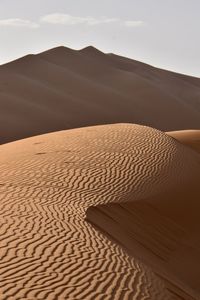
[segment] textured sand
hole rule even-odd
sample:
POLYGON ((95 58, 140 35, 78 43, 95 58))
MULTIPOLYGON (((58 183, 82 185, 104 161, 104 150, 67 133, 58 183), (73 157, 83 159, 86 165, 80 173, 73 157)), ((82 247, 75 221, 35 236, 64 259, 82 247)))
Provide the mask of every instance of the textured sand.
POLYGON ((26 137, 58 130, 100 124, 126 122, 148 125, 166 131, 192 128, 200 129, 200 79, 161 70, 139 62, 112 54, 105 54, 92 47, 88 47, 82 50, 78 51, 63 47, 59 47, 36 55, 29 55, 5 65, 0 66, 0 126, 1 130, 0 139, 1 144, 10 141, 26 137))
MULTIPOLYGON (((200 161, 199 154, 180 144, 172 138, 161 132, 151 128, 128 124, 111 125, 82 128, 43 135, 7 144, 0 147, 0 167, 1 171, 0 192, 1 249, 0 288, 2 300, 65 299, 83 300, 106 299, 153 300, 168 299, 199 299, 199 291, 197 287, 199 278, 198 260, 199 239, 194 231, 186 240, 185 225, 189 230, 194 228, 190 221, 192 214, 196 228, 199 229, 199 222, 196 218, 199 212, 194 205, 189 211, 185 211, 183 217, 187 216, 189 221, 181 223, 182 217, 178 218, 181 224, 175 224, 174 218, 178 216, 174 202, 166 207, 165 199, 159 198, 155 205, 166 213, 166 217, 154 210, 154 201, 158 193, 163 194, 173 191, 174 187, 195 187, 195 183, 198 178, 200 161), (138 225, 130 239, 131 247, 135 238, 143 241, 145 247, 150 246, 156 253, 165 258, 173 256, 173 261, 169 263, 169 269, 163 270, 163 265, 168 267, 168 262, 162 262, 146 249, 137 244, 134 252, 128 252, 126 226, 119 229, 124 231, 124 236, 115 236, 115 229, 119 222, 134 228, 124 212, 118 220, 108 220, 100 205, 116 202, 121 204, 105 207, 116 218, 116 210, 130 206, 124 202, 145 199, 149 197, 149 203, 137 202, 136 210, 133 209, 134 224, 138 225), (175 273, 170 269, 171 265, 179 266, 173 255, 173 250, 179 243, 183 236, 183 254, 179 246, 178 256, 183 259, 182 272, 185 278, 180 277, 179 267, 175 273), (101 226, 101 231, 85 220, 86 210, 91 222, 101 226), (194 281, 193 287, 187 279, 192 273, 194 281), (196 261, 193 274, 190 269, 190 253, 193 267, 196 261), (146 224, 153 222, 147 233, 146 224), (168 214, 172 214, 172 219, 168 218, 168 214), (149 264, 149 256, 153 261, 149 264), (188 244, 192 249, 189 253, 188 244), (90 206, 100 206, 95 208, 90 206)), ((175 199, 182 213, 181 199, 175 199)), ((188 198, 186 200, 184 205, 188 208, 188 198)))
POLYGON ((145 176, 149 176, 150 182, 145 183, 145 178, 139 181, 143 183, 143 190, 147 190, 150 184, 155 193, 141 196, 136 195, 132 192, 122 204, 111 203, 89 207, 87 211, 87 219, 94 225, 112 239, 115 240, 133 256, 136 257, 152 268, 155 273, 163 280, 173 299, 200 299, 200 272, 199 268, 200 254, 200 222, 199 218, 200 202, 200 155, 188 148, 191 147, 195 151, 199 150, 200 131, 181 131, 167 133, 189 147, 184 147, 174 140, 175 144, 167 144, 167 139, 162 137, 159 142, 154 140, 152 145, 150 137, 148 140, 148 153, 144 143, 142 146, 134 142, 133 155, 137 166, 140 159, 143 167, 134 177, 133 184, 135 186, 135 178, 139 178, 139 173, 143 171, 145 176), (157 169, 157 182, 154 182, 152 174, 157 169), (138 147, 142 147, 139 152, 135 151, 138 147), (150 164, 150 157, 152 158, 154 164, 150 164), (158 151, 159 159, 155 156, 158 151), (165 146, 162 150, 162 142, 165 146))

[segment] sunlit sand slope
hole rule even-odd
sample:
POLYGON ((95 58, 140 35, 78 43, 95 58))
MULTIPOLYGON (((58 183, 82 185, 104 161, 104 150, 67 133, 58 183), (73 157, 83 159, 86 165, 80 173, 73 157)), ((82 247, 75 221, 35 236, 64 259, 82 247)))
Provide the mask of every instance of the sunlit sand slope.
MULTIPOLYGON (((0 281, 1 299, 15 300, 28 299, 71 299, 76 300, 93 299, 117 299, 142 300, 179 299, 176 294, 171 293, 165 281, 154 267, 159 261, 149 265, 148 253, 141 257, 136 253, 128 253, 124 247, 123 236, 121 243, 107 236, 85 220, 87 209, 91 206, 117 202, 121 204, 127 201, 132 201, 154 196, 179 186, 187 185, 189 173, 192 180, 196 178, 199 165, 199 156, 163 133, 151 128, 128 124, 117 124, 76 129, 39 136, 0 146, 0 167, 1 171, 0 190, 1 250, 0 281)), ((171 223, 167 224, 165 242, 168 251, 166 255, 170 255, 172 243, 176 243, 176 236, 182 235, 182 227, 175 228, 174 238, 170 233, 171 223), (168 241, 168 230, 170 237, 168 241)), ((144 243, 146 238, 145 225, 139 233, 144 235, 144 243)), ((99 217, 101 227, 105 227, 104 218, 99 217)), ((192 293, 188 287, 183 293, 192 293)), ((113 235, 110 225, 106 229, 113 235)), ((157 218, 152 223, 157 226, 157 218)), ((140 210, 136 214, 140 219, 140 210)), ((156 238, 153 230, 152 239, 156 238)), ((162 235, 158 237, 162 242, 162 235)), ((184 266, 189 269, 190 264, 184 266)), ((188 295, 188 299, 195 299, 188 295)), ((178 285, 178 280, 173 283, 178 285)))
POLYGON ((194 150, 198 152, 200 152, 200 130, 183 130, 181 131, 175 131, 167 132, 167 134, 176 139, 183 144, 190 147, 194 150))

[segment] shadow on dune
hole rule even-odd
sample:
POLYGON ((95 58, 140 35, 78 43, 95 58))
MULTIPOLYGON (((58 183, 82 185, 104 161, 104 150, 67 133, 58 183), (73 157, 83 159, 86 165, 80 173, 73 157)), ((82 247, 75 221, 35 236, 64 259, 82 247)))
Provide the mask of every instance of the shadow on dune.
MULTIPOLYGON (((90 222, 94 227, 103 232, 112 240, 114 240, 124 248, 131 255, 139 259, 152 268, 156 275, 163 280, 173 299, 199 299, 200 293, 200 272, 199 268, 200 254, 200 222, 199 218, 200 204, 200 161, 197 157, 195 172, 188 174, 188 181, 183 184, 177 185, 156 195, 135 201, 131 202, 131 197, 128 202, 118 203, 111 203, 88 207, 86 214, 86 220, 90 222)), ((172 136, 175 137, 182 143, 196 150, 199 150, 199 131, 194 136, 193 132, 168 133, 172 136)))
POLYGON ((198 299, 194 297, 199 295, 200 277, 199 265, 200 257, 200 239, 199 235, 200 227, 199 217, 200 205, 199 197, 200 193, 200 189, 195 186, 190 186, 191 189, 188 188, 181 191, 173 191, 150 198, 146 200, 116 204, 112 203, 104 205, 89 207, 86 214, 86 219, 96 227, 103 231, 106 235, 115 240, 133 256, 138 258, 153 269, 156 274, 164 280, 167 287, 173 294, 177 294, 184 299, 198 299), (195 296, 190 298, 189 294, 195 296))

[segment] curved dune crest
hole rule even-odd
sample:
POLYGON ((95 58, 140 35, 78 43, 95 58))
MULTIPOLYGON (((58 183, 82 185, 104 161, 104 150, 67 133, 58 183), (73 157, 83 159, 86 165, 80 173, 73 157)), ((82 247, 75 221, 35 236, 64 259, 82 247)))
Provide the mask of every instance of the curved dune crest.
MULTIPOLYGON (((90 127, 58 132, 35 137, 7 144, 0 147, 0 166, 1 170, 0 191, 1 244, 0 289, 4 299, 77 299, 133 299, 146 300, 179 299, 177 295, 170 292, 165 280, 154 272, 155 268, 148 264, 148 256, 139 259, 129 253, 117 242, 102 233, 85 220, 85 213, 91 211, 89 207, 118 202, 120 205, 128 201, 141 200, 148 197, 153 197, 178 187, 190 185, 188 174, 194 184, 199 172, 199 156, 160 131, 148 127, 128 124, 115 124, 90 127)), ((183 291, 182 298, 187 292, 188 298, 182 299, 192 299, 192 291, 188 288, 183 291)), ((140 211, 135 213, 140 218, 140 211)), ((177 279, 176 284, 180 285, 177 279)))

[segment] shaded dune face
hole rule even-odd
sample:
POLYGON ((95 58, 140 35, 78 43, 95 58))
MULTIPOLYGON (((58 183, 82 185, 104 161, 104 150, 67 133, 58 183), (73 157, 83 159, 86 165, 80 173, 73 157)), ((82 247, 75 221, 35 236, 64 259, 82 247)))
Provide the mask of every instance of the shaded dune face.
MULTIPOLYGON (((166 282, 166 276, 159 261, 155 260, 149 265, 149 252, 138 247, 136 253, 126 251, 130 248, 125 244, 126 230, 120 241, 113 229, 127 218, 127 214, 116 220, 115 210, 111 208, 114 225, 105 219, 105 213, 101 211, 101 205, 106 204, 105 209, 116 202, 121 207, 132 204, 136 201, 138 205, 142 199, 154 199, 160 194, 196 184, 199 172, 199 154, 179 144, 176 140, 157 130, 143 126, 127 124, 117 124, 90 127, 58 132, 39 136, 3 145, 0 149, 0 167, 1 171, 0 190, 1 246, 0 288, 3 299, 81 299, 114 299, 145 300, 180 299, 179 294, 184 299, 196 299, 196 291, 186 284, 183 288, 182 278, 177 278, 177 274, 170 274, 169 283, 174 279, 174 290, 166 282), (98 225, 105 234, 90 223, 98 225), (86 213, 90 222, 85 220, 86 213)), ((182 228, 193 225, 185 223, 175 228, 173 240, 176 245, 176 236, 182 234, 182 228)), ((144 243, 148 244, 145 223, 139 230, 139 236, 143 235, 144 243)), ((146 214, 142 205, 141 211, 135 211, 136 217, 142 219, 146 214)), ((162 199, 155 203, 160 215, 165 204, 158 206, 162 199)), ((166 236, 175 223, 167 223, 166 236)), ((163 241, 161 234, 156 236, 158 244, 163 241)), ((166 213, 172 213, 173 202, 166 213)), ((152 239, 156 239, 153 230, 152 239)), ((164 250, 159 248, 161 256, 164 250)), ((170 249, 166 255, 171 255, 170 249)), ((171 247, 171 239, 168 246, 171 247)))
POLYGON ((23 138, 44 133, 60 130, 92 125, 125 122, 137 123, 155 127, 162 130, 175 130, 192 128, 200 129, 200 79, 182 75, 158 69, 146 64, 112 54, 106 54, 92 47, 88 47, 82 50, 78 51, 62 47, 58 47, 36 55, 28 55, 16 61, 0 66, 0 125, 1 129, 0 144, 23 138))

